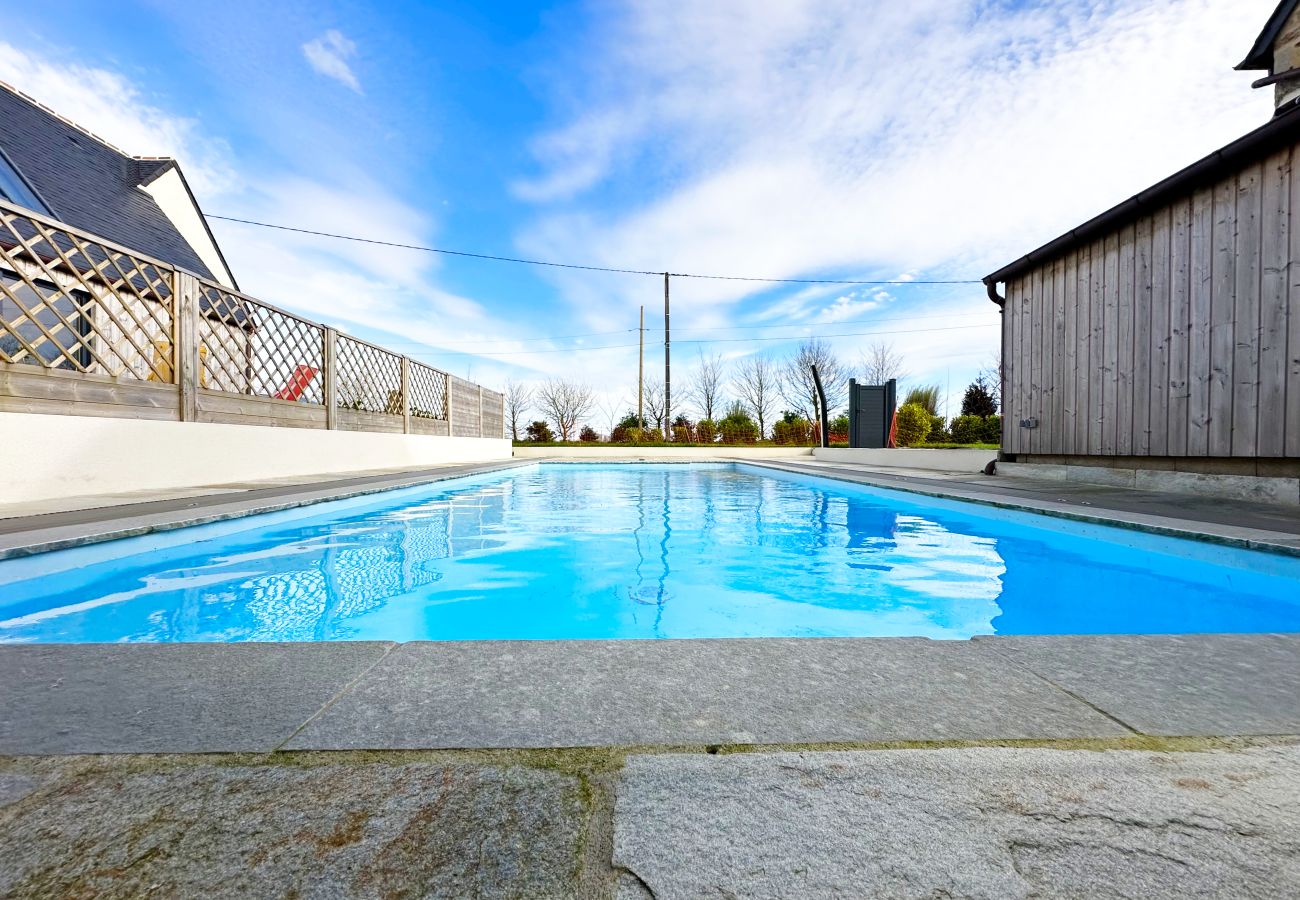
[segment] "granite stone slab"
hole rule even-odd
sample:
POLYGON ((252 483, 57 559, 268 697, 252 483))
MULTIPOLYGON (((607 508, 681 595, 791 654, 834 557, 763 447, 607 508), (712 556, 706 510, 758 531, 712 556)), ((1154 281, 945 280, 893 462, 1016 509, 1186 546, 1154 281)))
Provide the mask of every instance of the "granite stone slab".
POLYGON ((1210 897, 1221 898, 1295 898, 1300 890, 1300 750, 1291 746, 1197 753, 1101 752, 995 748, 814 753, 634 756, 629 759, 619 781, 614 819, 614 858, 621 900, 659 897, 829 898, 833 897, 1094 898, 1210 897))
POLYGON ((1300 635, 1210 635, 999 636, 974 639, 979 648, 1004 656, 1081 697, 1135 729, 1148 734, 1170 736, 1300 734, 1300 635))
POLYGON ((554 747, 1031 738, 1124 735, 1127 730, 1008 661, 965 642, 939 642, 920 639, 813 639, 656 640, 652 641, 418 642, 402 644, 286 746, 297 749, 554 747))
POLYGON ((18 804, 0 808, 0 897, 303 897, 491 897, 558 898, 575 896, 585 815, 581 781, 576 776, 548 770, 452 763, 284 765, 161 765, 146 770, 116 764, 58 781, 18 804))
POLYGON ((382 642, 332 643, 159 644, 80 644, 0 645, 0 755, 98 753, 265 751, 274 749, 349 684, 395 645, 382 642))

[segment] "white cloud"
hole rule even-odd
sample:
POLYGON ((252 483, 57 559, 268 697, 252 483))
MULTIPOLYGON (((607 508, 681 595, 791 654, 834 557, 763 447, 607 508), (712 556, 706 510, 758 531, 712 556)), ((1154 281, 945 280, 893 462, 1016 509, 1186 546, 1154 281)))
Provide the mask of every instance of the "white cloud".
POLYGON ((40 57, 0 40, 0 80, 9 83, 51 109, 131 155, 173 157, 179 160, 191 187, 203 196, 228 190, 237 182, 227 142, 204 133, 201 123, 194 118, 167 113, 151 103, 136 85, 120 74, 110 70, 40 57))
MULTIPOLYGON (((328 182, 314 173, 277 171, 246 156, 236 157, 227 144, 190 117, 179 116, 150 101, 132 81, 118 72, 37 56, 0 42, 0 78, 130 154, 176 156, 205 210, 261 221, 303 224, 325 232, 356 233, 360 221, 367 236, 397 243, 428 245, 435 239, 437 222, 362 170, 335 158, 317 167, 334 173, 328 182)), ((464 373, 463 341, 493 341, 494 356, 508 358, 509 350, 529 347, 509 340, 522 331, 515 321, 495 317, 477 302, 437 287, 438 257, 429 254, 212 220, 211 225, 245 293, 355 333, 366 328, 392 337, 382 342, 394 349, 464 373)), ((491 385, 502 383, 512 367, 488 361, 475 369, 491 385)))
POLYGON ((302 45, 302 52, 313 69, 318 73, 335 80, 359 94, 362 94, 362 87, 347 61, 356 54, 356 44, 337 30, 331 29, 320 36, 302 45))
MULTIPOLYGON (((590 68, 575 74, 585 87, 566 85, 580 99, 572 116, 533 144, 541 170, 519 193, 554 202, 519 239, 529 253, 641 268, 795 276, 831 269, 926 278, 940 272, 979 276, 1267 120, 1270 100, 1231 68, 1271 8, 1271 0, 1060 0, 1028 9, 966 0, 915 0, 909 3, 811 0, 768 5, 763 16, 752 15, 747 0, 672 5, 634 0, 600 32, 590 68)), ((729 305, 753 295, 755 285, 715 281, 694 295, 698 303, 729 305)), ((623 281, 615 296, 629 306, 638 287, 623 281)), ((558 274, 579 308, 585 303, 571 278, 558 274)))

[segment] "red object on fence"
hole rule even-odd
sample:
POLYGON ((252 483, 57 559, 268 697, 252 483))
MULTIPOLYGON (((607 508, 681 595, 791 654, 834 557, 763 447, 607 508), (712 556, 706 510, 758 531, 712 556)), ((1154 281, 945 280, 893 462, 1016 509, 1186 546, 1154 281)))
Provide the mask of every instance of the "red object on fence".
POLYGON ((897 448, 896 437, 896 420, 897 412, 896 409, 891 419, 891 423, 889 429, 888 437, 886 446, 889 448, 897 448))
POLYGON ((304 364, 300 364, 295 369, 289 383, 274 395, 278 399, 293 401, 299 400, 318 372, 317 368, 304 364))

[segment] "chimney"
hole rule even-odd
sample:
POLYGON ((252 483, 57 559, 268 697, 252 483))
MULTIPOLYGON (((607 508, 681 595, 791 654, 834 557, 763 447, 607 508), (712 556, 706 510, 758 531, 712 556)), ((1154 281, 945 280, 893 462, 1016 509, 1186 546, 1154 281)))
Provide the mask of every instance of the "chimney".
POLYGON ((1281 0, 1260 34, 1246 59, 1235 67, 1239 70, 1265 71, 1269 73, 1253 82, 1252 88, 1273 87, 1275 111, 1279 113, 1300 105, 1300 0, 1281 0))

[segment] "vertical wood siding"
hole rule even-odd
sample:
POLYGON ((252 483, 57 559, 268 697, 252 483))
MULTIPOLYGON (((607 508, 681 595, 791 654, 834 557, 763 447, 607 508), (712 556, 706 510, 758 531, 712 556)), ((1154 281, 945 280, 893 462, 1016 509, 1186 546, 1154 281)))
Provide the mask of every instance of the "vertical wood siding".
POLYGON ((1004 373, 1004 450, 1016 454, 1300 458, 1300 181, 1295 148, 1289 148, 1027 272, 1007 284, 1003 321, 1004 373), (1038 428, 1020 428, 1019 421, 1037 418, 1038 428))

